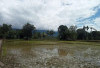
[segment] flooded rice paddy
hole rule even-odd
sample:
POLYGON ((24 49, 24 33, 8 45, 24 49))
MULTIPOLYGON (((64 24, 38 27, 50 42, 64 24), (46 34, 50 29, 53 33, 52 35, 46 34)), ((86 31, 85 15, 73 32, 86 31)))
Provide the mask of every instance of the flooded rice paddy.
POLYGON ((37 45, 31 42, 32 43, 28 42, 27 43, 25 42, 7 42, 5 43, 4 44, 3 49, 2 56, 0 60, 5 64, 5 68, 7 67, 8 68, 100 68, 100 46, 94 46, 94 43, 93 45, 77 44, 60 44, 62 43, 47 45, 48 44, 42 45, 44 44, 37 45))

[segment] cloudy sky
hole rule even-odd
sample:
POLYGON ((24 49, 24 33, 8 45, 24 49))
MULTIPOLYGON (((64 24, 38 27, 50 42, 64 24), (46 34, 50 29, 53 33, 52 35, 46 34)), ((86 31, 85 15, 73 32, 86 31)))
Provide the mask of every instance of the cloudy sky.
POLYGON ((50 29, 57 30, 58 26, 61 25, 65 25, 69 26, 72 25, 76 25, 77 27, 88 26, 86 25, 96 28, 98 30, 100 30, 100 0, 0 0, 0 25, 4 23, 11 24, 12 24, 14 28, 21 28, 25 23, 29 22, 34 25, 38 29, 50 29))

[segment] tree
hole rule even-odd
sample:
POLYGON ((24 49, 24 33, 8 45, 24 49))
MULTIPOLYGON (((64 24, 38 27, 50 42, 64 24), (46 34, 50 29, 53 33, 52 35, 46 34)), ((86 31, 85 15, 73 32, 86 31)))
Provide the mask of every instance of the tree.
MULTIPOLYGON (((87 26, 88 27, 83 26, 83 30, 86 31, 87 30, 88 31, 89 27, 87 26)), ((88 40, 88 32, 85 32, 86 34, 85 33, 86 37, 86 40, 88 40)))
POLYGON ((76 40, 77 38, 77 30, 76 32, 77 27, 75 26, 70 26, 69 30, 70 34, 70 39, 72 40, 76 40))
POLYGON ((35 28, 33 24, 32 26, 30 23, 28 23, 24 25, 22 29, 23 35, 25 40, 26 39, 27 40, 32 37, 32 31, 36 29, 35 28))
POLYGON ((7 33, 7 37, 5 38, 10 39, 15 39, 16 37, 16 31, 15 30, 11 30, 7 33))
POLYGON ((95 31, 91 32, 93 39, 94 40, 100 40, 100 31, 95 31))
POLYGON ((59 36, 58 36, 60 40, 69 40, 69 33, 70 35, 68 27, 64 25, 60 25, 58 29, 59 36))
POLYGON ((8 32, 12 30, 12 25, 4 24, 0 27, 0 33, 1 31, 2 38, 6 38, 8 33, 8 32))
POLYGON ((52 30, 47 30, 47 34, 50 36, 54 36, 53 35, 55 32, 52 30))
POLYGON ((82 40, 86 40, 86 31, 83 29, 78 29, 77 32, 77 39, 82 40))
POLYGON ((47 35, 44 31, 41 35, 44 39, 47 35))
POLYGON ((24 38, 23 31, 21 30, 16 30, 16 34, 18 39, 23 39, 24 38))
POLYGON ((33 36, 34 39, 41 39, 41 33, 39 32, 35 32, 33 36))

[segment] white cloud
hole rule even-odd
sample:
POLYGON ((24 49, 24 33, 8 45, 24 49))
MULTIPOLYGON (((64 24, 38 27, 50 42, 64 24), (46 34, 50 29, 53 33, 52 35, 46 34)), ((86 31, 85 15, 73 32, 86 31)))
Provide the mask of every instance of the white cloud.
MULTIPOLYGON (((94 7, 99 5, 100 4, 100 0, 0 0, 0 15, 1 19, 2 19, 0 23, 4 23, 3 22, 14 25, 14 27, 19 27, 19 28, 24 24, 29 21, 30 22, 36 26, 38 30, 39 29, 52 29, 57 30, 58 26, 61 25, 76 25, 82 22, 77 22, 75 21, 81 17, 83 18, 87 18, 95 14, 97 12, 93 10, 94 7)), ((98 22, 97 24, 99 24, 98 22)))
POLYGON ((97 30, 100 30, 100 18, 96 18, 95 21, 95 23, 98 25, 95 26, 97 30))

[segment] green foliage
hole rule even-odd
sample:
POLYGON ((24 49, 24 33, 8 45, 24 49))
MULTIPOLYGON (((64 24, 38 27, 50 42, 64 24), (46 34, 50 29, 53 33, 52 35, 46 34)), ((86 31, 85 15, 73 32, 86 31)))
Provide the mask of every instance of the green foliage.
POLYGON ((95 40, 100 40, 100 31, 95 31, 91 32, 92 39, 95 40))
POLYGON ((28 39, 32 37, 32 31, 36 29, 35 28, 34 25, 32 25, 28 23, 24 25, 22 30, 24 38, 28 40, 28 39))
MULTIPOLYGON (((1 38, 6 39, 26 39, 26 40, 34 38, 32 39, 38 39, 42 40, 43 39, 48 40, 55 39, 57 38, 53 36, 55 32, 52 30, 47 30, 47 32, 36 32, 34 31, 35 29, 34 25, 32 25, 28 23, 24 25, 22 29, 12 29, 12 26, 7 24, 4 24, 0 26, 0 40, 1 38)), ((84 26, 83 28, 79 29, 78 30, 76 26, 70 26, 69 28, 65 25, 60 25, 58 29, 58 34, 59 32, 58 38, 61 40, 100 40, 100 31, 95 31, 97 30, 93 31, 92 30, 93 29, 95 28, 89 27, 88 26, 86 27, 84 26), (90 30, 91 28, 91 32, 86 31, 90 28, 90 30)))
POLYGON ((16 31, 14 30, 10 30, 8 33, 6 38, 9 39, 15 39, 16 37, 16 31))
POLYGON ((70 28, 66 27, 68 26, 62 25, 60 26, 59 26, 58 30, 59 36, 58 36, 60 40, 76 40, 77 39, 77 35, 76 28, 78 27, 74 26, 70 26, 70 28))
POLYGON ((33 36, 34 39, 41 39, 42 36, 40 32, 35 32, 33 36))
POLYGON ((23 39, 24 38, 23 33, 24 32, 20 29, 19 29, 17 30, 16 31, 16 38, 19 39, 23 39))
POLYGON ((77 39, 81 40, 85 40, 86 38, 86 31, 83 29, 78 29, 77 32, 77 39))
POLYGON ((54 33, 56 33, 52 30, 47 30, 47 35, 49 36, 53 36, 54 33))
POLYGON ((60 40, 69 40, 69 34, 70 34, 67 26, 63 25, 60 25, 58 29, 59 36, 58 36, 60 40))
POLYGON ((76 40, 77 38, 77 27, 75 26, 70 26, 69 30, 70 34, 70 40, 76 40))
POLYGON ((44 32, 41 34, 42 38, 44 38, 48 35, 44 32))
POLYGON ((2 38, 6 38, 8 34, 12 29, 12 25, 4 24, 1 26, 0 27, 0 37, 2 38))

